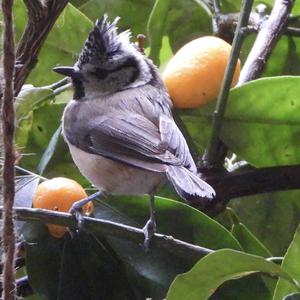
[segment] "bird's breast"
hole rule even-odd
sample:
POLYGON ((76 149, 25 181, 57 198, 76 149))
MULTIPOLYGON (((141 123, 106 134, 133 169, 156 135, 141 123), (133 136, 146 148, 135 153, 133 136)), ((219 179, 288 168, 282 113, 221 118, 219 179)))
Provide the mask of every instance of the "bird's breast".
POLYGON ((73 159, 75 163, 83 175, 96 187, 100 190, 113 194, 138 195, 149 194, 156 188, 166 180, 165 174, 161 173, 153 172, 134 167, 97 155, 85 152, 71 144, 68 145, 73 159))

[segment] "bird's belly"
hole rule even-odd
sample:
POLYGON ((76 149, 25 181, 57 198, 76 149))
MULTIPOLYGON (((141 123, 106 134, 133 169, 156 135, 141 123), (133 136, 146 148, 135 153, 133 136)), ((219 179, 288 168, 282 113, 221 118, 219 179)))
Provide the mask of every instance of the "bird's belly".
POLYGON ((98 155, 88 153, 70 144, 69 145, 70 151, 73 159, 82 174, 96 187, 100 190, 113 194, 138 195, 149 194, 156 188, 166 180, 165 174, 144 170, 111 160, 98 155))

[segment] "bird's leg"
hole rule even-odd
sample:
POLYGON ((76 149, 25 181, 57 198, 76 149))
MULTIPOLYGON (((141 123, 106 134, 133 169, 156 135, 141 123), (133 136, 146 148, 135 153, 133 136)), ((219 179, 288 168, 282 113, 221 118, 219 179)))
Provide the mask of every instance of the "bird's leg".
POLYGON ((69 213, 70 213, 75 216, 75 217, 78 222, 78 228, 82 227, 84 219, 83 216, 83 212, 82 210, 83 206, 97 197, 101 196, 103 192, 99 191, 89 196, 88 197, 75 202, 73 204, 69 211, 69 213))
POLYGON ((147 222, 143 228, 144 235, 145 237, 144 242, 144 246, 146 251, 149 251, 149 249, 152 238, 154 235, 156 231, 156 226, 155 211, 154 204, 155 200, 154 193, 151 193, 150 196, 150 218, 147 222))

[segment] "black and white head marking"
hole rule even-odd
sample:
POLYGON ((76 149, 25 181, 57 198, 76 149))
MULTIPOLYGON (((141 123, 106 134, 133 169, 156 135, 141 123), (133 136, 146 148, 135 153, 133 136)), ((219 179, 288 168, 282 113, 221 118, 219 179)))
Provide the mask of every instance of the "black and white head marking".
POLYGON ((107 94, 130 88, 138 87, 151 82, 153 75, 153 68, 145 56, 137 50, 135 46, 130 42, 131 32, 128 30, 118 34, 116 25, 119 19, 118 17, 112 22, 108 22, 108 18, 105 14, 100 20, 97 20, 95 26, 89 35, 85 43, 82 51, 74 67, 79 72, 82 74, 82 86, 79 82, 72 80, 76 89, 80 89, 76 94, 88 96, 97 93, 107 94))

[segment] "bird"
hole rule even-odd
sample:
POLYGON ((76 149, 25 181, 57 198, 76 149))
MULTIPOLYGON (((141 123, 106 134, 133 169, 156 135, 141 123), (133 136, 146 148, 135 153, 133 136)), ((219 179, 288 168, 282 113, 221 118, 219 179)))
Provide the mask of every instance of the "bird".
MULTIPOLYGON (((101 196, 109 194, 118 195, 143 195, 148 194, 150 198, 150 217, 143 229, 145 237, 144 244, 145 248, 149 249, 151 239, 156 231, 155 210, 154 204, 155 194, 161 185, 169 181, 173 186, 180 197, 187 201, 192 198, 197 198, 209 201, 215 197, 215 191, 210 185, 200 178, 194 161, 190 153, 186 140, 174 120, 172 113, 172 102, 156 66, 130 41, 131 33, 129 29, 119 33, 117 25, 119 16, 111 22, 106 14, 97 20, 94 27, 90 33, 76 62, 73 67, 60 66, 53 69, 57 73, 70 77, 74 88, 74 96, 65 107, 62 118, 62 134, 69 148, 73 160, 81 172, 99 191, 94 195, 101 196)), ((93 195, 74 204, 71 211, 79 211, 82 206, 93 199, 93 195)))

